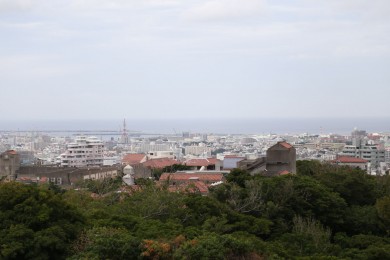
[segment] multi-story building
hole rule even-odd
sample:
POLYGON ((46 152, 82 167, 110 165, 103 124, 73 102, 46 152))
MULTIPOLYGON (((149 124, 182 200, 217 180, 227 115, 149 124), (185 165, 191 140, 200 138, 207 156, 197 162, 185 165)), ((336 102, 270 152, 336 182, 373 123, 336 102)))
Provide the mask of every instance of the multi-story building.
POLYGON ((380 163, 385 161, 385 151, 383 150, 378 149, 375 145, 362 145, 358 146, 350 145, 346 145, 342 151, 340 155, 343 156, 349 156, 366 160, 371 164, 371 167, 379 167, 380 163))
POLYGON ((390 147, 386 149, 385 152, 385 161, 386 163, 390 163, 390 147))
POLYGON ((135 146, 133 145, 131 148, 132 151, 139 153, 147 153, 153 151, 167 151, 172 150, 172 147, 168 144, 162 143, 164 144, 157 144, 152 142, 150 143, 141 143, 135 146))
POLYGON ((82 136, 77 138, 76 138, 75 142, 67 145, 67 149, 65 153, 61 154, 61 167, 80 167, 99 166, 103 166, 103 155, 104 145, 102 141, 95 137, 88 137, 82 136))

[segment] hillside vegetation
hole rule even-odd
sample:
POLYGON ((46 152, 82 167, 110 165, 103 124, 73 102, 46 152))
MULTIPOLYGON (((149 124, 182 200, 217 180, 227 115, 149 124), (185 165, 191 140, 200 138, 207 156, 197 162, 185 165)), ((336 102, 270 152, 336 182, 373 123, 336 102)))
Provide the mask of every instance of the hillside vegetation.
POLYGON ((369 176, 360 170, 346 167, 337 167, 313 161, 298 161, 297 166, 298 174, 269 178, 258 176, 250 176, 247 172, 235 169, 227 178, 227 183, 212 188, 208 197, 195 193, 174 193, 149 181, 140 182, 142 188, 129 192, 116 192, 121 180, 105 182, 98 181, 85 183, 85 189, 65 191, 55 186, 40 186, 6 183, 0 184, 0 259, 233 259, 390 259, 390 176, 369 176))

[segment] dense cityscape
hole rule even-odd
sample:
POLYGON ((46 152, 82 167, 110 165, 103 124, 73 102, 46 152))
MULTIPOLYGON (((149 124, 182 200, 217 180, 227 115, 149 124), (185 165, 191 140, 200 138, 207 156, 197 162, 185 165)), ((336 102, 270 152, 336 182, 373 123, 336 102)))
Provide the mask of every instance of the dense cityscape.
MULTIPOLYGON (((101 132, 99 137, 76 133, 14 132, 3 132, 0 136, 0 150, 2 154, 0 164, 0 176, 9 180, 14 180, 22 182, 36 181, 43 177, 49 182, 51 172, 56 172, 60 169, 72 168, 101 170, 103 172, 114 167, 120 169, 128 165, 136 168, 137 172, 143 172, 139 177, 146 178, 154 178, 152 171, 177 164, 181 165, 192 166, 192 170, 198 170, 203 166, 210 170, 226 171, 252 164, 257 166, 252 169, 251 174, 258 174, 265 173, 266 167, 261 167, 261 163, 267 155, 267 149, 279 142, 285 142, 291 144, 295 149, 294 160, 316 160, 341 165, 347 165, 362 168, 368 175, 385 175, 390 170, 390 133, 368 133, 364 130, 353 129, 349 135, 329 134, 312 134, 304 133, 296 135, 279 135, 275 134, 259 135, 229 135, 185 132, 178 134, 161 135, 157 136, 144 133, 129 133, 124 119, 122 130, 115 133, 101 132), (4 157, 7 153, 13 155, 17 158, 12 167, 8 167, 4 157), (39 167, 40 171, 45 168, 46 176, 33 176, 31 172, 35 167, 39 167)), ((98 135, 98 131, 89 131, 98 135)), ((73 184, 63 183, 61 179, 60 184, 73 184)))
POLYGON ((124 119, 122 131, 109 131, 3 131, 0 136, 0 226, 0 259, 249 259, 389 259, 390 193, 389 163, 390 133, 371 133, 354 128, 349 135, 304 133, 295 135, 262 134, 240 135, 183 132, 172 134, 152 134, 128 131, 124 119))

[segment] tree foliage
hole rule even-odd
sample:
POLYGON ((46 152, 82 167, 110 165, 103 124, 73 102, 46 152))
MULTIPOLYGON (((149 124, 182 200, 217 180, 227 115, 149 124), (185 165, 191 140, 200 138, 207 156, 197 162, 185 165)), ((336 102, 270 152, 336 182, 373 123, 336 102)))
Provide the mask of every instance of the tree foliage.
POLYGON ((58 193, 56 194, 50 190, 37 187, 33 185, 25 185, 17 183, 0 183, 0 259, 63 259, 68 251, 68 246, 73 239, 77 236, 83 222, 83 219, 77 210, 65 202, 58 193))

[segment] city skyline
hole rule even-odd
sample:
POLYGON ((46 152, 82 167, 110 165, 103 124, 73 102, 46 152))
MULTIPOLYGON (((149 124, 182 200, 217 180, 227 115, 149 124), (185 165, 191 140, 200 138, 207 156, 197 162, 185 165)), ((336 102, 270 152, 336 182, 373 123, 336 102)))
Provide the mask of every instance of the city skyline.
POLYGON ((390 2, 385 0, 364 1, 348 0, 293 1, 238 0, 184 1, 173 0, 115 1, 84 1, 2 0, 0 4, 0 56, 1 102, 2 120, 49 120, 129 118, 138 119, 255 118, 388 118, 390 50, 390 2))

